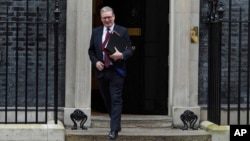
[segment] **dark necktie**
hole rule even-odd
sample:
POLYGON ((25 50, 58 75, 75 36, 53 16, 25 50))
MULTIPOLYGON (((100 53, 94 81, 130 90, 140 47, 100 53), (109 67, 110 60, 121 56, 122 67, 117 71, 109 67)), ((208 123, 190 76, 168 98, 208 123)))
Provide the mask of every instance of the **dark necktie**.
POLYGON ((105 39, 101 46, 101 48, 104 53, 104 63, 105 67, 109 67, 110 63, 110 60, 108 56, 109 55, 107 51, 104 50, 106 49, 104 49, 110 36, 110 31, 109 33, 110 29, 108 28, 107 27, 107 32, 105 36, 105 39))

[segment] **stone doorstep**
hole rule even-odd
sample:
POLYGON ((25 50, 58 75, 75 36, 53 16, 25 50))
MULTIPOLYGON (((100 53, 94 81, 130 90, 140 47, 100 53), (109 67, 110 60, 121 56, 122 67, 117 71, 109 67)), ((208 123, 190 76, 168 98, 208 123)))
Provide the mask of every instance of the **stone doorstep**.
MULTIPOLYGON (((118 141, 170 141, 189 141, 193 140, 198 141, 211 141, 211 135, 207 132, 203 130, 186 130, 184 131, 180 129, 166 128, 147 128, 143 127, 145 128, 122 128, 122 130, 119 134, 118 141)), ((109 131, 109 128, 90 128, 87 130, 82 130, 80 129, 76 130, 66 129, 66 141, 107 141, 107 135, 109 131)))
POLYGON ((54 124, 54 121, 49 121, 48 124, 0 124, 0 131, 1 135, 0 137, 0 141, 64 141, 65 139, 65 129, 63 125, 59 120, 58 123, 59 124, 54 124))
MULTIPOLYGON (((160 127, 171 128, 172 126, 172 118, 168 116, 150 115, 130 115, 124 114, 126 115, 122 115, 122 119, 121 124, 122 122, 122 127, 150 127, 155 127, 159 128, 160 127)), ((92 116, 91 118, 92 120, 91 127, 98 127, 105 128, 109 127, 109 119, 108 115, 100 115, 96 116, 92 116)))
MULTIPOLYGON (((172 118, 167 116, 151 115, 122 115, 122 130, 119 134, 119 137, 117 141, 175 141, 211 141, 211 135, 204 130, 186 130, 176 129, 172 128, 172 118)), ((79 122, 78 125, 78 130, 71 130, 71 127, 66 127, 65 134, 65 141, 107 141, 107 135, 109 131, 109 116, 104 114, 100 115, 93 115, 91 118, 91 126, 87 130, 83 130, 79 128, 79 122)))

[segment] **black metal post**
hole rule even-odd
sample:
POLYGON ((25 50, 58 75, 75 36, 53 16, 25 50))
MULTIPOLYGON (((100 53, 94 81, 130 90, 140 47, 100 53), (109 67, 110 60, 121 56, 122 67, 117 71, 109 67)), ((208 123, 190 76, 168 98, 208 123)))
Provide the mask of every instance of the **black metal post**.
POLYGON ((221 53, 221 33, 222 23, 223 13, 224 11, 222 7, 222 3, 218 3, 218 0, 208 0, 208 3, 209 9, 207 17, 208 17, 209 34, 208 43, 208 120, 217 124, 220 124, 221 98, 220 86, 221 86, 220 82, 221 70, 221 57, 220 59, 221 53))
POLYGON ((49 37, 49 23, 48 25, 49 19, 49 0, 47 0, 46 3, 47 7, 46 5, 46 23, 47 21, 46 26, 46 79, 45 81, 46 85, 45 83, 46 88, 45 95, 45 121, 47 124, 48 117, 47 119, 48 111, 48 86, 49 84, 48 85, 49 78, 48 80, 49 71, 48 66, 49 68, 49 58, 48 60, 49 56, 49 39, 48 41, 49 37))
POLYGON ((58 45, 59 40, 58 39, 59 23, 59 19, 60 13, 58 0, 56 0, 55 3, 55 7, 54 14, 55 18, 54 29, 55 40, 54 47, 55 51, 54 60, 55 65, 54 78, 54 116, 55 124, 57 124, 58 114, 58 47, 59 43, 58 45))
MULTIPOLYGON (((29 25, 30 24, 26 23, 26 34, 25 41, 26 39, 25 43, 26 41, 25 50, 25 123, 27 123, 28 119, 28 111, 27 113, 28 107, 28 93, 27 95, 28 91, 28 45, 29 41, 28 38, 29 30, 28 32, 29 25)), ((26 21, 28 21, 29 15, 29 2, 30 1, 26 0, 26 21)))
POLYGON ((8 37, 9 29, 8 16, 9 12, 9 8, 7 5, 6 10, 6 32, 5 34, 6 40, 5 44, 6 42, 6 71, 5 69, 6 73, 6 77, 5 82, 6 83, 5 88, 5 123, 7 123, 8 119, 8 112, 7 114, 8 108, 8 92, 9 94, 8 87, 8 69, 9 71, 8 67, 9 63, 8 62, 9 60, 8 59, 9 55, 8 57, 9 51, 9 39, 8 37))
MULTIPOLYGON (((230 103, 231 95, 231 63, 232 65, 231 60, 231 54, 232 56, 231 48, 232 50, 231 43, 232 39, 231 35, 232 31, 232 24, 230 21, 228 24, 228 33, 229 31, 228 36, 228 77, 227 79, 228 83, 227 88, 228 86, 227 101, 227 124, 230 125, 230 107, 231 103, 230 105, 231 101, 230 103)), ((229 21, 233 20, 232 19, 232 0, 230 0, 229 3, 229 21)))
POLYGON ((39 20, 40 22, 39 15, 40 15, 39 12, 39 7, 37 7, 36 10, 37 10, 36 13, 37 11, 36 16, 36 39, 37 37, 36 44, 36 123, 38 123, 38 116, 39 100, 39 89, 38 91, 39 87, 38 89, 39 85, 39 38, 40 40, 39 31, 39 20))
POLYGON ((18 44, 19 34, 19 22, 18 24, 19 16, 19 8, 17 8, 16 17, 16 42, 15 40, 16 44, 16 76, 15 80, 16 79, 15 94, 15 123, 17 123, 18 113, 18 94, 19 88, 18 90, 19 86, 18 88, 19 84, 19 75, 18 71, 19 65, 19 51, 18 47, 19 48, 18 44))
POLYGON ((242 55, 241 51, 242 45, 241 43, 242 39, 242 15, 241 8, 240 8, 239 27, 239 51, 238 49, 239 53, 238 68, 238 102, 237 106, 238 104, 237 108, 238 110, 237 117, 237 121, 238 125, 240 125, 241 107, 241 76, 242 78, 241 74, 242 76, 241 72, 242 64, 241 66, 242 62, 241 64, 242 60, 241 62, 242 55))

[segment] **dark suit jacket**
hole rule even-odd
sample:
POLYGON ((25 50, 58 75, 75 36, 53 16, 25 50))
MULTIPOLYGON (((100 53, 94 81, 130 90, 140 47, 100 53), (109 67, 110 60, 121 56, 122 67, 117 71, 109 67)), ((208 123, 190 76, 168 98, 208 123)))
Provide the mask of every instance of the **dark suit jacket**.
MULTIPOLYGON (((102 71, 98 71, 96 67, 95 66, 97 61, 103 61, 103 54, 101 50, 102 39, 103 31, 104 26, 100 26, 93 29, 90 41, 90 45, 88 51, 88 52, 91 62, 95 69, 95 73, 97 77, 97 78, 101 78, 103 76, 103 72, 102 71)), ((130 39, 126 28, 115 24, 113 30, 119 33, 121 37, 122 37, 128 42, 128 46, 127 49, 122 52, 123 56, 123 60, 113 61, 112 61, 115 67, 118 67, 124 69, 122 70, 126 70, 126 60, 133 54, 131 41, 130 39)))

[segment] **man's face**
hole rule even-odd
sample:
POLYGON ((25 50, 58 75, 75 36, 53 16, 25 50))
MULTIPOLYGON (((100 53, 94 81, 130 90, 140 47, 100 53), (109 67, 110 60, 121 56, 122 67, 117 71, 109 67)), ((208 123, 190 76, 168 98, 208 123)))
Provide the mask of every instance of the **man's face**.
POLYGON ((113 13, 111 12, 105 12, 101 13, 101 20, 104 26, 107 27, 111 27, 114 23, 115 17, 113 13))

